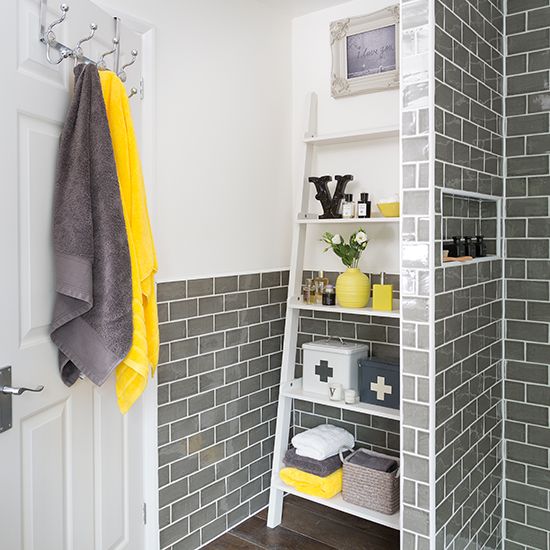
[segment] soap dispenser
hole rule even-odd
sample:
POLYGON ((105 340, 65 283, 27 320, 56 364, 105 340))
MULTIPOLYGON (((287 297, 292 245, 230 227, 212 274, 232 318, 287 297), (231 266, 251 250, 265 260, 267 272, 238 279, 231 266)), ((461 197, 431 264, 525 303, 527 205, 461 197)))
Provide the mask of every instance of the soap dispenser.
POLYGON ((385 284, 385 275, 383 272, 381 275, 381 284, 373 284, 373 309, 379 311, 393 311, 393 284, 385 284))

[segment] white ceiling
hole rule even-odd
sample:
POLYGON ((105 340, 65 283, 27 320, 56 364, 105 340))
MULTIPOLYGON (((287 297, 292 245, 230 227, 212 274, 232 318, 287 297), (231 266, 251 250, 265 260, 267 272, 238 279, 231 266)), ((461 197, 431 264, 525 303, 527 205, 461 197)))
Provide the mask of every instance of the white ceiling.
POLYGON ((291 16, 295 17, 341 4, 345 3, 350 0, 259 0, 259 1, 282 9, 288 12, 291 16))

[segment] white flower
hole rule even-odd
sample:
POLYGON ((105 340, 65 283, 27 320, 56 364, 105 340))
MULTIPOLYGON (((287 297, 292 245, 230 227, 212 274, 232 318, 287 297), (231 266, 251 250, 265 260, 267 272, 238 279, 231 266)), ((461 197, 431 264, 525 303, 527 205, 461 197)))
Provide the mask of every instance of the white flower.
POLYGON ((342 239, 340 235, 339 234, 335 234, 332 238, 331 240, 332 244, 337 245, 343 244, 342 243, 342 239))
POLYGON ((355 236, 355 240, 359 245, 364 244, 367 240, 368 238, 365 232, 361 231, 359 231, 355 236))

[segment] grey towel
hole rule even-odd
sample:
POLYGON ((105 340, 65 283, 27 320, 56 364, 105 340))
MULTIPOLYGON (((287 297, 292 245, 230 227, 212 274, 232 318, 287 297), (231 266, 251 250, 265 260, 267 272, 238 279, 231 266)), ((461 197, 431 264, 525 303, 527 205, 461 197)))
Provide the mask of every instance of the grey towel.
POLYGON ((75 69, 75 90, 60 140, 54 203, 53 234, 56 276, 56 297, 53 318, 50 330, 52 340, 59 349, 59 364, 61 376, 66 385, 71 386, 82 373, 97 385, 101 385, 113 370, 126 356, 131 347, 133 331, 131 269, 126 230, 110 132, 97 68, 93 65, 78 65, 75 69))
POLYGON ((398 464, 396 460, 389 458, 374 456, 361 452, 357 452, 349 459, 349 463, 351 463, 359 465, 369 469, 384 472, 392 472, 398 468, 398 464))
MULTIPOLYGON (((286 453, 283 461, 286 466, 296 468, 304 472, 312 474, 321 477, 326 477, 339 469, 343 465, 338 454, 321 461, 307 457, 297 455, 295 448, 289 448, 286 453)), ((348 455, 350 451, 343 453, 344 457, 348 455)))

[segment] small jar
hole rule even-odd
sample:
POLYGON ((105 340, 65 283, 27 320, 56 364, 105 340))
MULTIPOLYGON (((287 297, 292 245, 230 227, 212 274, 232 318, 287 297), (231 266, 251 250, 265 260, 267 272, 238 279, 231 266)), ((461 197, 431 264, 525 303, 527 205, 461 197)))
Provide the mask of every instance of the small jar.
POLYGON ((334 286, 329 284, 325 288, 323 293, 322 304, 328 306, 332 306, 336 305, 336 295, 334 286))

